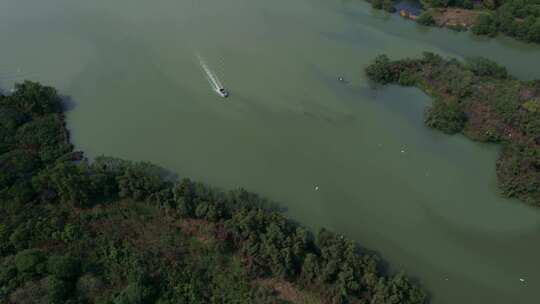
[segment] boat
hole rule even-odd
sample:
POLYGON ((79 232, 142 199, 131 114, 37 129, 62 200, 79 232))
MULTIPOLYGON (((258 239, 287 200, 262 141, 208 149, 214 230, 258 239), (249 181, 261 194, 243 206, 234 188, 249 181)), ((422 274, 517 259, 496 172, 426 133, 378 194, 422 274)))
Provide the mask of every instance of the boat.
POLYGON ((219 88, 217 91, 217 92, 221 97, 226 98, 229 96, 229 92, 224 88, 219 88))

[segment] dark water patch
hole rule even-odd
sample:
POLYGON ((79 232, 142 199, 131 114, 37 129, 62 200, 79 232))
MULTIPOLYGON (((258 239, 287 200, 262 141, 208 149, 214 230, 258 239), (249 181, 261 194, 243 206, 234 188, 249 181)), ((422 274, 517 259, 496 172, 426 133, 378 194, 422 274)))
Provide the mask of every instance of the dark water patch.
POLYGON ((64 112, 69 112, 75 109, 77 105, 77 104, 74 99, 70 96, 65 95, 61 95, 62 103, 64 112))

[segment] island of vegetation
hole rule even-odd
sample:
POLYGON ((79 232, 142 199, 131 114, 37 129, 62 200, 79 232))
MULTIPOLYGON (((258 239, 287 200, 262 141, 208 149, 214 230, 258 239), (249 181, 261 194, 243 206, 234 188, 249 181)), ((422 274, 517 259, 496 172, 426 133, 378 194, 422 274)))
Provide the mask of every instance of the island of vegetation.
POLYGON ((521 81, 514 78, 507 73, 506 69, 487 59, 478 57, 470 58, 463 62, 453 59, 447 59, 432 53, 425 53, 421 59, 406 59, 391 61, 386 55, 380 55, 365 69, 369 78, 379 84, 388 84, 392 83, 419 88, 433 98, 433 105, 426 111, 425 120, 427 125, 449 134, 462 133, 473 140, 498 143, 502 144, 502 150, 496 165, 496 169, 500 188, 505 196, 518 198, 532 205, 540 206, 540 81, 521 81))
POLYGON ((366 251, 342 236, 323 229, 314 236, 309 230, 286 218, 280 210, 260 197, 244 190, 222 191, 188 179, 177 180, 163 169, 147 163, 136 163, 103 156, 91 161, 73 149, 65 126, 63 104, 55 89, 31 82, 19 83, 12 94, 0 96, 0 303, 95 303, 110 304, 161 303, 327 303, 418 304, 427 303, 426 293, 401 273, 389 275, 383 268, 377 255, 366 251))
MULTIPOLYGON (((500 33, 528 42, 540 43, 540 0, 484 0, 480 1, 468 0, 422 0, 423 11, 419 16, 409 13, 406 9, 400 12, 402 16, 415 20, 422 25, 446 27, 458 30, 464 30, 471 29, 473 33, 478 35, 495 36, 500 33)), ((389 12, 396 12, 395 3, 399 1, 389 0, 370 0, 373 7, 377 9, 383 9, 389 12)))

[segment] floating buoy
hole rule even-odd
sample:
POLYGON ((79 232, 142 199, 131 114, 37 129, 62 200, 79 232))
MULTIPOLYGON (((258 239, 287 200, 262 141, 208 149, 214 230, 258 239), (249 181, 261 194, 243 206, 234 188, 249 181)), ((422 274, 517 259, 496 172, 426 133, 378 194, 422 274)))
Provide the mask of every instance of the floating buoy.
POLYGON ((315 186, 315 190, 318 191, 319 189, 319 187, 317 186, 315 186))
POLYGON ((519 278, 520 282, 525 282, 525 279, 521 278, 520 279, 519 278))

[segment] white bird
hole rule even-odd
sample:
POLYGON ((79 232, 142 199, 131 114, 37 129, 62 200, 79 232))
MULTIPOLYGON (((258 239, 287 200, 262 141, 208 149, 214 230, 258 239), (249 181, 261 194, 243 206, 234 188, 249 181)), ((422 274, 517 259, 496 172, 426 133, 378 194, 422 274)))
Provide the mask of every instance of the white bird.
POLYGON ((520 279, 519 278, 520 282, 525 282, 525 279, 521 278, 520 279))
POLYGON ((315 190, 318 191, 319 189, 319 187, 317 186, 315 186, 315 190))

